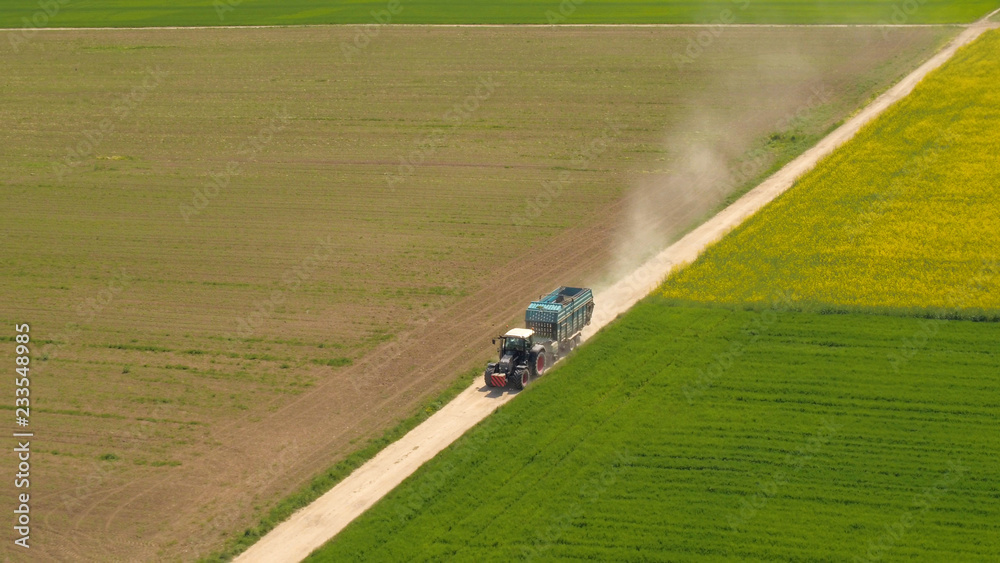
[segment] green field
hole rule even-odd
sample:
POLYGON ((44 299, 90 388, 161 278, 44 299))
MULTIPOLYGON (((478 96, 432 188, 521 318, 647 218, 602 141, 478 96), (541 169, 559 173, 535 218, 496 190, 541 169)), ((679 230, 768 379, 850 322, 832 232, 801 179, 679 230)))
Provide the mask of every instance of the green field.
POLYGON ((995 374, 1000 370, 1000 324, 857 315, 826 315, 787 311, 781 304, 761 312, 667 306, 661 298, 649 298, 583 348, 578 354, 439 455, 312 557, 314 561, 458 560, 573 559, 602 560, 682 560, 699 557, 751 560, 877 560, 870 559, 985 560, 1000 551, 1000 508, 996 484, 1000 478, 995 374), (893 360, 908 343, 918 343, 906 362, 893 360))
POLYGON ((865 128, 858 136, 803 177, 793 188, 711 248, 692 265, 672 276, 661 292, 666 296, 684 300, 731 303, 762 303, 774 289, 788 290, 803 304, 853 308, 929 309, 946 315, 995 316, 1000 308, 1000 169, 995 165, 1000 143, 1000 32, 992 31, 958 53, 948 65, 928 77, 906 98, 865 128))
POLYGON ((0 27, 24 27, 26 18, 35 27, 240 25, 276 25, 370 23, 577 23, 952 23, 973 21, 1000 6, 997 0, 972 0, 965 2, 946 0, 922 0, 911 5, 900 0, 836 0, 828 1, 806 0, 708 0, 639 0, 635 1, 605 0, 547 1, 503 0, 488 2, 473 2, 450 0, 435 2, 399 0, 341 2, 336 5, 315 1, 280 2, 276 0, 186 0, 165 6, 162 2, 107 0, 80 1, 52 0, 60 6, 57 11, 50 8, 51 16, 40 9, 38 1, 18 0, 6 3, 0 15, 0 27))

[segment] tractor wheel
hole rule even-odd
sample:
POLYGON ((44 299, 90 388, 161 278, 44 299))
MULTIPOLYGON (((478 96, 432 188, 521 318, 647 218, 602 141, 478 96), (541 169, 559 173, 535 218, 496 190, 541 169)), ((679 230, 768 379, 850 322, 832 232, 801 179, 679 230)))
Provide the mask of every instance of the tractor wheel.
POLYGON ((495 368, 495 364, 488 364, 488 365, 484 373, 484 377, 485 385, 489 388, 493 387, 491 376, 494 372, 495 368))
POLYGON ((548 368, 551 362, 550 361, 548 353, 545 351, 541 351, 543 352, 538 353, 534 361, 534 371, 537 376, 541 376, 548 368))
POLYGON ((514 370, 513 376, 510 382, 514 390, 522 390, 529 382, 530 375, 528 369, 522 368, 514 370))

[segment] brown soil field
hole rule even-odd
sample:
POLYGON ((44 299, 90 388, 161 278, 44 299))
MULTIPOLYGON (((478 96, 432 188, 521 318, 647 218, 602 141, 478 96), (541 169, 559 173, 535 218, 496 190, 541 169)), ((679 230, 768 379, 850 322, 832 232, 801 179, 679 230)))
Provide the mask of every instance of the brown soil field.
POLYGON ((363 49, 346 51, 358 28, 66 31, 41 33, 7 62, 0 88, 3 273, 0 286, 7 297, 0 319, 32 325, 32 560, 190 560, 219 548, 280 498, 419 407, 489 355, 489 337, 517 318, 527 300, 560 284, 602 285, 620 268, 658 249, 726 195, 802 149, 922 61, 957 32, 957 28, 728 28, 706 37, 696 28, 380 28, 363 49))

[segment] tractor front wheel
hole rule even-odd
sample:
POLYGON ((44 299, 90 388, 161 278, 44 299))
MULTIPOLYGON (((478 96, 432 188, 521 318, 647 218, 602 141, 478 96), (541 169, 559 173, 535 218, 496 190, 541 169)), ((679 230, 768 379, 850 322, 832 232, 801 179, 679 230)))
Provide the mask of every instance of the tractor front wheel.
POLYGON ((493 386, 491 377, 494 372, 495 368, 495 364, 489 364, 484 373, 484 378, 485 384, 488 388, 492 388, 493 386))
POLYGON ((512 387, 516 390, 521 390, 528 385, 530 376, 528 368, 520 368, 515 370, 511 381, 512 387))

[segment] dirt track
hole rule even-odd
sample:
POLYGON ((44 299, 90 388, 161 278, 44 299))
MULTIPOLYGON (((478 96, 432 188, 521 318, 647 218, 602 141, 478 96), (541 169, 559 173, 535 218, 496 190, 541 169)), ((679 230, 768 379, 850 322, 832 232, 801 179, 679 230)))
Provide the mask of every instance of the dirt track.
MULTIPOLYGON (((327 541, 424 463, 501 405, 513 398, 514 394, 489 390, 478 380, 435 415, 383 451, 311 505, 297 512, 239 557, 236 561, 257 562, 299 561, 327 541)), ((864 126, 892 104, 908 95, 922 78, 945 62, 962 46, 972 41, 985 31, 1000 25, 987 22, 988 16, 967 29, 948 46, 812 148, 777 172, 756 188, 617 283, 596 293, 595 299, 598 304, 593 322, 583 334, 589 337, 650 292, 676 265, 692 261, 707 247, 793 185, 794 181, 858 132, 864 126)))

